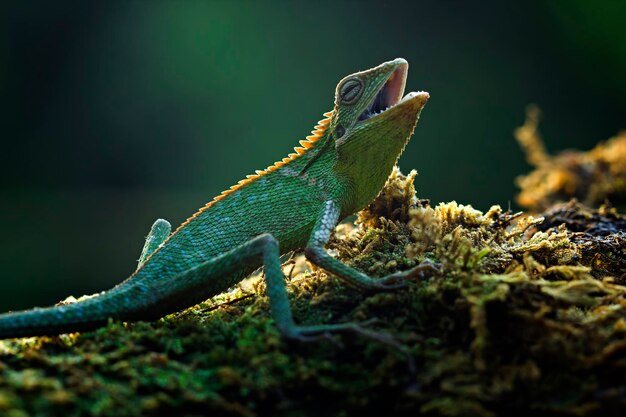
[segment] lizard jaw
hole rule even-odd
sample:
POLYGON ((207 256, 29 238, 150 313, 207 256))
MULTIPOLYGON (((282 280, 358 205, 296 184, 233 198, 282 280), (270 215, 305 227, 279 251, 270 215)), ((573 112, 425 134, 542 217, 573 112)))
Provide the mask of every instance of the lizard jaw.
POLYGON ((408 63, 403 59, 395 70, 394 70, 367 107, 359 117, 357 121, 363 121, 379 115, 388 109, 394 106, 400 102, 403 96, 408 72, 408 63))

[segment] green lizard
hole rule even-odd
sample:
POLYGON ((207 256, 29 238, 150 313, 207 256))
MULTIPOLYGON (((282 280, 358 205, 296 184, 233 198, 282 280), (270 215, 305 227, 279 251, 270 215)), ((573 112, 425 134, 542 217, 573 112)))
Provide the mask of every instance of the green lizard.
POLYGON ((294 152, 265 170, 249 176, 207 204, 172 233, 169 222, 159 219, 152 227, 135 272, 127 279, 110 290, 75 303, 0 314, 0 338, 48 335, 92 329, 106 324, 110 318, 126 321, 151 320, 196 304, 229 288, 260 267, 264 267, 271 313, 279 330, 285 337, 306 340, 331 332, 362 329, 355 323, 346 323, 306 326, 297 325, 293 320, 281 267, 280 255, 303 247, 309 261, 351 284, 363 289, 388 290, 403 287, 408 279, 430 270, 433 266, 424 264, 409 270, 374 279, 342 263, 328 254, 324 248, 339 221, 361 209, 377 196, 413 132, 419 115, 429 96, 426 92, 412 92, 403 97, 408 65, 404 59, 398 58, 371 69, 346 76, 336 87, 334 107, 294 152))

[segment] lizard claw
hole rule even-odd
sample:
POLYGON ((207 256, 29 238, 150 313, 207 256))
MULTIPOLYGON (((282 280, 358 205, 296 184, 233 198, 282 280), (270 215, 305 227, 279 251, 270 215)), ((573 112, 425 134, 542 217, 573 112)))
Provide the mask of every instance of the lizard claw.
POLYGON ((383 287, 380 289, 393 290, 406 287, 408 285, 408 281, 417 278, 424 278, 435 275, 439 275, 441 271, 439 266, 428 260, 426 260, 418 265, 408 270, 395 273, 390 275, 383 279, 380 283, 383 287))
POLYGON ((342 348, 343 344, 334 337, 330 331, 325 331, 312 334, 307 334, 304 332, 298 332, 297 334, 289 336, 289 339, 299 343, 306 344, 306 343, 317 342, 325 340, 331 342, 337 346, 337 347, 342 348))
POLYGON ((315 342, 323 340, 327 340, 333 343, 339 347, 343 347, 343 344, 333 337, 335 333, 344 332, 350 332, 363 334, 372 331, 365 328, 377 322, 378 318, 373 318, 359 323, 343 323, 339 324, 323 325, 319 327, 315 326, 310 328, 304 327, 299 328, 292 333, 285 335, 290 339, 302 343, 306 343, 315 342))
POLYGON ((408 286, 408 282, 406 280, 403 276, 395 275, 395 274, 387 277, 379 281, 378 289, 385 291, 390 291, 404 288, 408 286))
POLYGON ((390 291, 403 288, 409 285, 409 282, 415 278, 424 278, 435 275, 441 274, 440 266, 426 259, 425 261, 414 267, 405 271, 397 272, 389 275, 379 280, 373 289, 381 291, 390 291))
POLYGON ((441 270, 441 265, 426 259, 418 265, 410 270, 410 277, 415 277, 424 278, 436 275, 441 275, 442 271, 441 270))
POLYGON ((406 346, 405 346, 391 335, 387 333, 369 329, 367 327, 377 322, 378 318, 373 318, 363 322, 357 323, 345 323, 306 327, 298 327, 295 331, 285 335, 291 340, 301 343, 317 342, 323 340, 327 340, 331 342, 339 348, 343 348, 344 344, 339 339, 333 336, 337 333, 349 332, 388 346, 400 352, 406 358, 410 372, 414 372, 415 368, 414 360, 406 346))

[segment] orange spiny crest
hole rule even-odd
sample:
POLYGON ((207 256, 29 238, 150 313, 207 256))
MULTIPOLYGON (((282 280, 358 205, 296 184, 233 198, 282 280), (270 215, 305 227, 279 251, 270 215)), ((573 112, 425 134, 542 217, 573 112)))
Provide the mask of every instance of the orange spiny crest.
POLYGON ((333 111, 322 113, 326 117, 317 123, 309 136, 299 142, 302 147, 294 147, 295 153, 291 153, 286 157, 263 170, 256 170, 255 174, 247 175, 245 179, 240 180, 238 183, 223 191, 217 196, 179 226, 174 233, 178 232, 180 229, 188 224, 202 213, 211 207, 217 202, 248 184, 296 159, 301 155, 305 154, 307 150, 312 148, 317 141, 322 138, 328 127, 333 111))

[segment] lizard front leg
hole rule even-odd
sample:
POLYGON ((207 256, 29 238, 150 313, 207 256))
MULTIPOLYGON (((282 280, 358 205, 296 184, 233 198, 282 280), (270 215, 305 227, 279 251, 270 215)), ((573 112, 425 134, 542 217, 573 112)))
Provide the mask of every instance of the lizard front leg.
POLYGON ((437 268, 430 262, 425 262, 411 269, 395 273, 379 278, 372 278, 352 268, 329 255, 324 247, 329 240, 332 232, 338 223, 341 211, 339 205, 333 201, 328 201, 321 215, 315 223, 312 234, 305 250, 305 255, 309 261, 335 275, 349 284, 367 290, 389 290, 404 287, 408 279, 418 276, 431 275, 438 272, 437 268))

